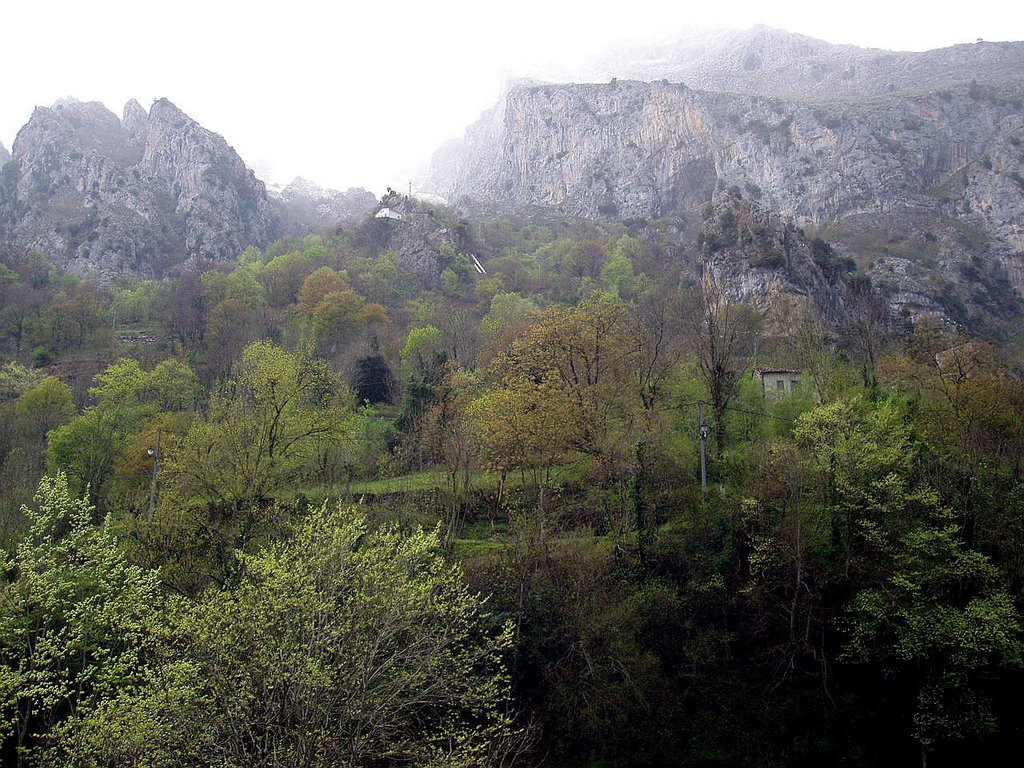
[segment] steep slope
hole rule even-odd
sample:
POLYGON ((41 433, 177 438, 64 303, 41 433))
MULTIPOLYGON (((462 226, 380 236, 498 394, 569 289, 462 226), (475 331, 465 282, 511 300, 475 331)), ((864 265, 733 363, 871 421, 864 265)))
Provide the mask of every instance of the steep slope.
POLYGON ((457 252, 470 253, 478 250, 467 223, 459 218, 450 208, 398 193, 390 189, 375 206, 374 214, 351 232, 351 239, 356 248, 368 254, 385 252, 402 276, 415 279, 423 287, 438 288, 443 270, 450 265, 457 252))
POLYGON ((101 104, 62 100, 50 108, 38 107, 15 141, 11 160, 4 166, 0 182, 0 236, 57 258, 79 273, 108 276, 125 270, 154 275, 190 258, 209 259, 233 258, 249 244, 266 245, 274 237, 275 223, 264 187, 222 137, 205 129, 163 98, 147 113, 135 100, 128 103, 121 121, 101 104))
POLYGON ((442 194, 555 206, 575 215, 656 216, 707 201, 715 190, 737 184, 755 184, 771 206, 806 223, 820 223, 856 213, 904 206, 956 211, 977 202, 996 185, 1005 196, 998 205, 981 206, 994 221, 1013 220, 1019 193, 1011 175, 1019 166, 1024 89, 1009 96, 984 87, 925 95, 897 102, 828 109, 791 101, 695 91, 679 84, 619 82, 601 85, 589 84, 532 86, 511 90, 499 106, 500 123, 489 113, 468 131, 459 153, 450 145, 437 156, 431 183, 442 194))

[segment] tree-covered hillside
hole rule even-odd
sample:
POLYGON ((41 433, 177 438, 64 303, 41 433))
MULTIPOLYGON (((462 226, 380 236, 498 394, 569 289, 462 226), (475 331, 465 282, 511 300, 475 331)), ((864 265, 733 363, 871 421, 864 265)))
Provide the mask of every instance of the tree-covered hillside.
POLYGON ((1020 329, 1005 324, 984 341, 923 311, 894 317, 861 265, 838 254, 824 238, 771 218, 738 190, 691 216, 602 224, 534 211, 475 219, 391 193, 384 203, 394 215, 245 251, 234 262, 190 263, 165 279, 86 283, 30 250, 0 245, 0 696, 3 764, 15 766, 730 766, 1003 764, 1023 745, 1015 705, 1024 651, 1024 373, 1020 329))

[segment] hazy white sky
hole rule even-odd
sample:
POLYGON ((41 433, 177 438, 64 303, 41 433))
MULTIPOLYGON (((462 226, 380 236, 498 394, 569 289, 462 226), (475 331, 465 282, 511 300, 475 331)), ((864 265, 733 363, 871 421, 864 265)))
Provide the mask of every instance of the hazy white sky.
POLYGON ((834 42, 906 50, 922 50, 976 40, 1024 40, 1024 3, 1014 0, 903 2, 896 0, 819 0, 813 2, 626 0, 620 2, 539 0, 437 0, 346 3, 302 0, 275 3, 184 0, 156 3, 143 0, 45 0, 7 5, 0 14, 0 139, 8 148, 36 104, 49 105, 63 96, 102 101, 119 115, 126 100, 135 97, 147 108, 155 98, 167 97, 205 126, 222 134, 264 180, 287 182, 298 174, 326 186, 405 187, 408 178, 444 140, 457 135, 494 101, 505 77, 542 70, 571 69, 616 43, 668 39, 690 27, 744 27, 762 23, 834 42))

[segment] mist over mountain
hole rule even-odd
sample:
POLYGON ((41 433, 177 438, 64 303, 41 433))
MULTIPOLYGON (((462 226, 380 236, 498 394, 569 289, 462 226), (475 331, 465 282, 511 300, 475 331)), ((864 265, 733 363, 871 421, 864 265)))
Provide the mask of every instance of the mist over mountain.
POLYGON ((922 52, 901 52, 837 44, 760 25, 745 30, 711 30, 691 33, 670 44, 619 47, 598 58, 593 67, 593 75, 605 80, 612 77, 650 81, 665 79, 702 90, 723 91, 805 100, 840 101, 948 87, 972 81, 993 85, 1018 82, 1024 69, 1024 46, 1011 42, 966 44, 922 52))
POLYGON ((896 53, 831 44, 761 26, 748 31, 697 36, 660 48, 618 51, 603 61, 609 72, 636 79, 600 83, 516 84, 461 137, 436 152, 426 186, 471 211, 476 206, 546 206, 570 215, 608 219, 653 219, 686 214, 733 189, 800 227, 828 235, 842 255, 855 259, 887 297, 894 316, 928 314, 959 322, 969 315, 1018 318, 1024 289, 1024 182, 1024 43, 974 44, 921 53, 896 53))
POLYGON ((269 185, 268 191, 272 204, 279 213, 281 235, 303 235, 343 223, 354 223, 360 221, 377 203, 376 197, 370 192, 362 188, 351 188, 344 191, 323 188, 314 182, 300 177, 283 186, 269 185))

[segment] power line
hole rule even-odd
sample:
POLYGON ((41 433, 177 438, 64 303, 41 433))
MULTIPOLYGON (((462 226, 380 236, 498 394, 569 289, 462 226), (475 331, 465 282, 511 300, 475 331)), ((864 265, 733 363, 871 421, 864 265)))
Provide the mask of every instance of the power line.
POLYGON ((767 412, 759 411, 754 411, 740 408, 733 406, 726 406, 725 410, 729 410, 746 414, 776 419, 788 422, 795 422, 797 419, 781 416, 767 412))
MULTIPOLYGON (((788 417, 780 416, 769 412, 752 410, 740 408, 736 406, 725 406, 724 410, 737 412, 752 415, 780 420, 788 422, 794 422, 798 419, 788 417)), ((683 408, 695 406, 699 406, 707 401, 693 401, 678 404, 683 408)))

